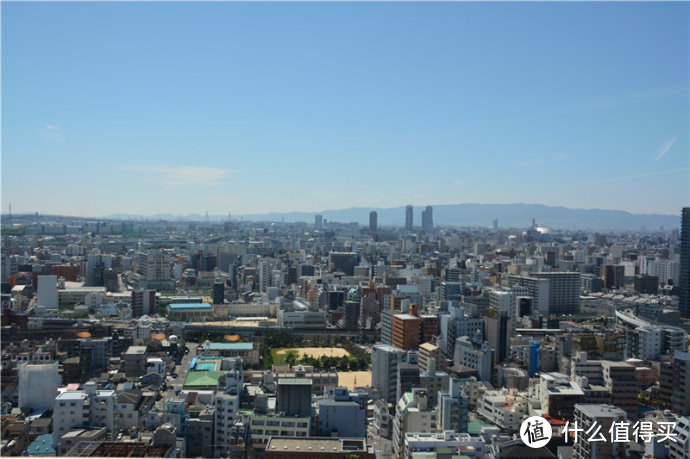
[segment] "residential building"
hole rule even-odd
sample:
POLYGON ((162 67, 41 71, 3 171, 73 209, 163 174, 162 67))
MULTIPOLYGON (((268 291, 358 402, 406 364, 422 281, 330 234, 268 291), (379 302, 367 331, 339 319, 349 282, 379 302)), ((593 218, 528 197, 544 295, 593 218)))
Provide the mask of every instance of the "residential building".
POLYGON ((627 447, 626 443, 606 441, 590 441, 591 435, 585 435, 594 424, 599 427, 602 434, 607 435, 613 423, 617 423, 627 421, 626 412, 617 406, 598 404, 576 404, 574 408, 575 421, 578 429, 583 429, 578 436, 578 441, 573 441, 573 459, 595 459, 617 457, 623 457, 627 447))
POLYGON ((402 451, 404 438, 406 433, 427 433, 438 432, 438 416, 436 411, 429 407, 427 395, 426 391, 422 389, 415 389, 404 394, 396 404, 396 416, 394 420, 393 427, 392 447, 394 451, 402 451))

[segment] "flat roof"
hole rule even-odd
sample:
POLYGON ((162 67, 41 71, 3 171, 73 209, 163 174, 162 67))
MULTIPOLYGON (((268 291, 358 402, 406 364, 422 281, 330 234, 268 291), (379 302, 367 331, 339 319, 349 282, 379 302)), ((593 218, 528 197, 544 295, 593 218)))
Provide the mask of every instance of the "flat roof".
POLYGON ((625 416, 626 412, 620 408, 612 405, 602 404, 576 404, 574 409, 582 411, 586 415, 591 418, 597 418, 618 417, 625 416))
POLYGON ((84 391, 65 391, 57 396, 56 399, 63 400, 80 400, 86 398, 86 395, 84 391))
POLYGON ((48 455, 55 456, 57 453, 56 449, 53 446, 53 438, 52 434, 45 434, 43 435, 39 435, 34 442, 31 443, 26 450, 29 455, 48 455))
POLYGON ((266 451, 302 452, 306 453, 333 452, 348 453, 358 451, 366 451, 367 443, 365 438, 340 438, 318 437, 295 438, 279 437, 274 437, 270 438, 266 446, 266 451))
POLYGON ((146 352, 147 348, 146 346, 131 346, 126 350, 125 354, 142 354, 146 352))
POLYGON ((211 304, 207 303, 179 303, 177 304, 172 304, 168 305, 168 309, 172 311, 198 310, 212 310, 211 304))
POLYGON ((393 317, 403 320, 417 320, 421 319, 419 317, 408 314, 397 314, 393 317))
POLYGON ((254 343, 205 343, 203 347, 206 350, 254 350, 254 343))
POLYGON ((312 385, 312 381, 311 379, 303 378, 282 378, 278 381, 278 385, 312 385))

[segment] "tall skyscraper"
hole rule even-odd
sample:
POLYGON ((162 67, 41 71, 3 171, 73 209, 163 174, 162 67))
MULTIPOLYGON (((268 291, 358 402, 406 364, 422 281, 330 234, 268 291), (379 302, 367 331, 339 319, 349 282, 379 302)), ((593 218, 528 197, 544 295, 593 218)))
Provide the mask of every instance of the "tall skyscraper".
POLYGON ((405 229, 409 231, 413 230, 413 207, 412 205, 408 205, 406 206, 405 223, 405 229))
POLYGON ((426 206, 425 210, 422 213, 422 231, 431 231, 433 228, 433 211, 432 206, 426 206))
POLYGON ((318 228, 322 228, 323 224, 323 216, 321 215, 315 215, 315 227, 318 228))
POLYGON ((377 212, 375 211, 371 211, 369 215, 369 229, 370 233, 375 233, 377 230, 377 212))
POLYGON ((679 286, 679 308, 681 317, 690 318, 690 207, 686 207, 682 209, 681 231, 681 248, 679 286))

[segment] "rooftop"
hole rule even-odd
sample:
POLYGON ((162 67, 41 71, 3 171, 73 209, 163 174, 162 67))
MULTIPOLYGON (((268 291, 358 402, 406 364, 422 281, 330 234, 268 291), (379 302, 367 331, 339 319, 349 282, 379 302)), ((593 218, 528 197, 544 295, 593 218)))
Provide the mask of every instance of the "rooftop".
POLYGON ((367 445, 365 438, 339 438, 317 437, 302 438, 278 437, 271 437, 266 446, 266 451, 303 452, 307 453, 332 452, 345 452, 366 451, 367 445))
POLYGON ((203 387, 209 387, 218 385, 218 379, 225 373, 222 371, 192 371, 187 373, 183 386, 184 388, 203 387))
POLYGON ((293 385, 312 385, 312 381, 311 379, 303 378, 281 378, 278 382, 279 387, 280 386, 293 385))
POLYGON ((620 408, 612 405, 602 404, 575 404, 575 410, 580 411, 588 417, 600 419, 598 418, 622 417, 626 416, 626 412, 620 408))
POLYGON ((33 456, 38 455, 42 455, 57 456, 57 450, 53 446, 53 438, 52 434, 45 434, 43 435, 39 435, 34 442, 31 443, 26 450, 27 454, 33 456))
POLYGON ((206 310, 212 310, 211 304, 207 303, 179 303, 177 304, 170 304, 167 308, 171 311, 190 311, 199 310, 197 311, 206 310))
POLYGON ((145 346, 130 346, 125 353, 126 354, 142 354, 146 353, 147 347, 145 346))
POLYGON ((205 343, 203 346, 204 350, 254 350, 254 343, 205 343))

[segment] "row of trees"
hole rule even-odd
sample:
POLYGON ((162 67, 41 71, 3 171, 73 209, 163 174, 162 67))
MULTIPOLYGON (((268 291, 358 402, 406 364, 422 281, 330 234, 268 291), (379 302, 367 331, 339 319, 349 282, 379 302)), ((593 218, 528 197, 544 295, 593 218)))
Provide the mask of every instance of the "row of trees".
POLYGON ((329 356, 313 357, 307 354, 298 360, 296 354, 290 353, 286 359, 286 363, 293 365, 296 363, 307 366, 313 366, 320 369, 336 369, 340 371, 358 371, 368 369, 370 363, 370 359, 351 356, 333 357, 329 356), (288 361, 291 356, 292 363, 288 361))

